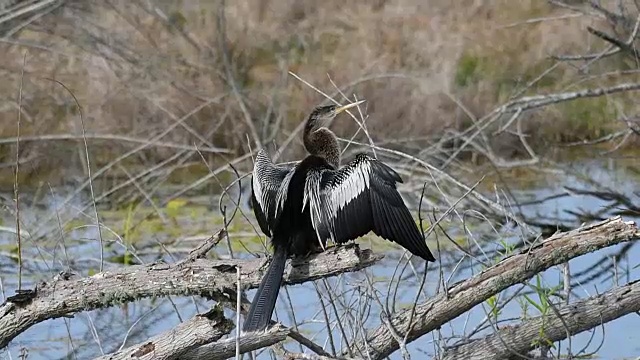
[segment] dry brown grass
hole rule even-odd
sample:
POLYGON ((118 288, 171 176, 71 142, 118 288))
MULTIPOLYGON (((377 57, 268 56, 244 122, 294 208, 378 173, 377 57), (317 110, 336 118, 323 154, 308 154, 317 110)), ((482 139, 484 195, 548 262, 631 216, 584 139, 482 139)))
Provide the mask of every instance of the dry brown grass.
MULTIPOLYGON (((218 27, 218 3, 211 1, 160 2, 153 3, 166 15, 165 19, 143 2, 73 2, 20 33, 17 42, 0 44, 2 138, 15 136, 16 98, 24 51, 28 51, 25 73, 23 135, 81 134, 74 101, 60 86, 45 78, 55 78, 73 90, 84 109, 88 133, 119 134, 148 140, 208 99, 217 99, 161 139, 165 142, 226 147, 236 154, 247 152, 247 127, 237 97, 232 96, 227 71, 231 71, 260 137, 280 143, 321 98, 287 74, 290 70, 330 93, 332 89, 331 79, 347 92, 368 100, 369 129, 375 141, 410 138, 425 147, 430 137, 439 138, 447 128, 460 130, 470 125, 470 119, 452 99, 456 99, 478 118, 508 99, 553 64, 548 55, 577 54, 605 49, 605 44, 585 32, 585 26, 606 27, 604 21, 588 16, 552 18, 572 13, 538 0, 446 1, 386 0, 358 1, 235 0, 226 2, 226 41, 223 45, 218 27), (224 50, 232 66, 225 68, 224 50), (545 17, 550 19, 529 23, 524 21, 545 17), (268 138, 276 130, 275 140, 268 138)), ((623 95, 555 106, 527 115, 524 129, 540 144, 596 137, 612 128, 623 126, 615 121, 620 112, 634 113, 637 107, 632 95, 623 95)), ((32 141, 22 145, 23 178, 52 179, 49 170, 80 163, 82 149, 77 141, 32 141)), ((530 94, 604 85, 622 78, 619 74, 573 84, 586 76, 573 63, 561 64, 524 93, 530 94)), ((103 164, 132 147, 128 143, 91 141, 90 148, 97 164, 103 164)), ((145 165, 174 154, 175 149, 153 146, 126 160, 129 165, 145 165)), ((633 67, 620 56, 595 63, 589 70, 590 75, 633 67)), ((497 148, 507 155, 519 154, 517 137, 504 133, 495 140, 497 148)), ((14 155, 14 144, 0 145, 0 163, 10 163, 14 155)), ((335 125, 335 130, 346 136, 358 127, 347 119, 335 125)), ((11 167, 0 169, 0 179, 10 178, 11 167)), ((286 155, 300 155, 301 146, 297 143, 286 155)), ((624 75, 624 81, 632 81, 638 75, 624 75)))

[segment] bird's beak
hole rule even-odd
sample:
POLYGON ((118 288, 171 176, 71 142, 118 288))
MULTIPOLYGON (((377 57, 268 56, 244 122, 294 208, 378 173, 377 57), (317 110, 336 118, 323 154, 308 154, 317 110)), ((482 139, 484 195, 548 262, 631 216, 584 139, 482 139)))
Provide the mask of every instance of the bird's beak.
POLYGON ((336 108, 335 113, 336 115, 346 110, 354 107, 364 102, 365 102, 365 100, 362 100, 346 105, 336 108))

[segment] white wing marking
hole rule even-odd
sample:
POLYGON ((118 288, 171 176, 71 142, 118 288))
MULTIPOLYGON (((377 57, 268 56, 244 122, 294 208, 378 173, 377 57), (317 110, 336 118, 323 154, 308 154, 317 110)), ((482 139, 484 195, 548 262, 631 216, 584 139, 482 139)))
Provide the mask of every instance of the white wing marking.
MULTIPOLYGON (((303 200, 303 211, 308 201, 309 202, 312 225, 316 232, 317 239, 323 251, 326 250, 319 231, 321 224, 327 221, 322 221, 325 219, 323 215, 322 203, 320 199, 321 194, 320 187, 322 176, 322 171, 315 170, 307 173, 307 177, 305 182, 305 186, 303 200)), ((333 233, 332 235, 332 241, 333 239, 333 233)))
POLYGON ((355 199, 359 195, 370 188, 371 165, 369 157, 364 156, 358 160, 339 170, 324 170, 309 172, 307 175, 303 200, 303 208, 309 203, 312 223, 321 245, 324 248, 320 233, 324 228, 328 232, 328 236, 334 243, 336 240, 336 221, 339 210, 343 209, 355 199), (333 173, 334 177, 326 186, 322 187, 322 178, 325 173, 333 173))
POLYGON ((326 189, 330 194, 330 199, 333 211, 333 217, 337 216, 337 212, 345 207, 361 193, 369 188, 370 184, 370 178, 371 167, 369 161, 364 161, 359 163, 348 171, 347 170, 345 179, 339 179, 330 187, 326 189))
POLYGON ((267 222, 267 227, 270 227, 269 222, 277 217, 279 212, 282 208, 286 199, 286 195, 289 181, 293 175, 295 167, 289 168, 288 166, 276 165, 272 162, 265 150, 261 149, 256 156, 253 173, 252 186, 254 196, 267 222))

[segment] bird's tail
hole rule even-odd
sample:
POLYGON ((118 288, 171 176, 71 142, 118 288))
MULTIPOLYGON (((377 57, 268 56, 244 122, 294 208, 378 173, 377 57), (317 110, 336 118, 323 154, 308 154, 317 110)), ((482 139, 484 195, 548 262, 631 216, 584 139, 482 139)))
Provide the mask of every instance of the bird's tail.
POLYGON ((272 261, 267 271, 260 284, 257 292, 246 317, 243 327, 243 332, 247 332, 264 330, 269 323, 275 306, 282 280, 286 262, 287 254, 286 247, 276 245, 272 261))

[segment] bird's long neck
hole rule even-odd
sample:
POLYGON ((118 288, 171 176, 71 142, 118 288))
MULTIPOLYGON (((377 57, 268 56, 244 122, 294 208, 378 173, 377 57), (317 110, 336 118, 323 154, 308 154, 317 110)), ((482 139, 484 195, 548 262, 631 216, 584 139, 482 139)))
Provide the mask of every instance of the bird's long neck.
POLYGON ((321 127, 317 128, 308 120, 305 130, 303 140, 306 150, 312 155, 318 156, 323 158, 336 169, 340 166, 340 148, 335 134, 326 127, 321 127))

